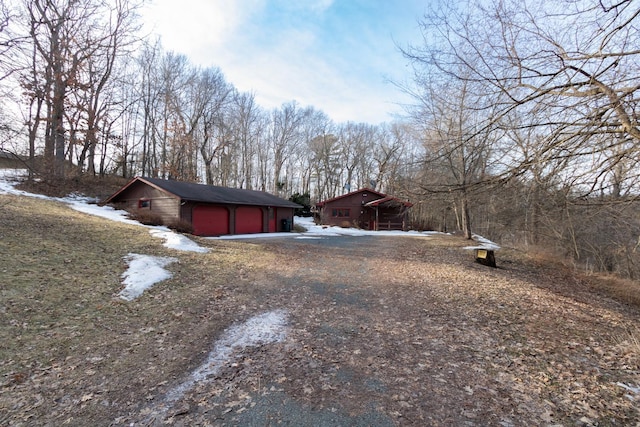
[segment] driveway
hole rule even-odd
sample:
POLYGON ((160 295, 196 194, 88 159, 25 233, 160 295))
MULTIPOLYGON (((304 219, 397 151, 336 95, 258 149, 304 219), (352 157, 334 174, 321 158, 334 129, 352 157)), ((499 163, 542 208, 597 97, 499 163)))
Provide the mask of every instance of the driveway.
POLYGON ((627 425, 639 421, 633 395, 625 397, 624 385, 638 380, 636 355, 620 339, 637 315, 610 301, 566 286, 567 276, 525 265, 507 253, 499 255, 497 270, 475 264, 470 253, 461 248, 468 242, 452 237, 326 237, 318 238, 277 238, 241 241, 235 244, 257 247, 272 261, 244 267, 231 291, 252 293, 255 303, 248 311, 286 310, 289 321, 285 340, 244 349, 216 374, 192 387, 158 422, 176 425, 319 426, 478 425, 627 425))

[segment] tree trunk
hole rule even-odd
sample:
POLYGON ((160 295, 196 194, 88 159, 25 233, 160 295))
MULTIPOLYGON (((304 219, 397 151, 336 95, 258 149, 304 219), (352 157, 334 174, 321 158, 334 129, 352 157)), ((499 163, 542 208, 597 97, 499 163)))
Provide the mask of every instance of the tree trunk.
POLYGON ((466 193, 463 193, 461 200, 461 210, 462 230, 466 239, 471 239, 472 237, 471 225, 470 216, 467 197, 466 193))
POLYGON ((55 155, 54 160, 53 175, 57 178, 64 178, 65 148, 65 132, 63 119, 64 115, 64 108, 65 84, 61 81, 56 81, 55 85, 53 103, 52 130, 53 134, 55 155))

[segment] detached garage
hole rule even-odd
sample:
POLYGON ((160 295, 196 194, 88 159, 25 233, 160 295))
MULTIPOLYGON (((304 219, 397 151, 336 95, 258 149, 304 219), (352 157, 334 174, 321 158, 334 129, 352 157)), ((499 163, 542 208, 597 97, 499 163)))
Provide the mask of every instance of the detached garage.
POLYGON ((205 236, 215 236, 233 234, 246 234, 289 231, 293 220, 294 209, 302 206, 265 192, 214 186, 153 178, 136 177, 103 202, 136 213, 145 212, 158 216, 166 225, 180 220, 191 224, 194 235, 205 236))

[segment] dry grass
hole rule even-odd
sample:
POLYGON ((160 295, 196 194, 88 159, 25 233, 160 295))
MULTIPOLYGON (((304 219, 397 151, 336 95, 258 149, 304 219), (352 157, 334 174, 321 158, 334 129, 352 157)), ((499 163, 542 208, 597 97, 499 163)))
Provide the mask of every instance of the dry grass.
POLYGON ((161 245, 151 240, 141 228, 123 225, 115 226, 108 222, 79 213, 59 203, 21 197, 0 196, 0 221, 3 225, 1 233, 0 254, 3 264, 0 273, 2 309, 2 324, 11 326, 0 328, 0 335, 3 345, 0 349, 0 358, 3 362, 0 371, 4 375, 24 375, 45 367, 54 360, 62 360, 76 352, 84 352, 86 343, 101 341, 101 328, 87 329, 87 325, 113 322, 123 308, 112 298, 120 288, 120 276, 123 266, 122 258, 129 252, 163 253, 161 245))
POLYGON ((640 282, 621 278, 610 275, 598 274, 584 276, 586 280, 595 292, 603 293, 612 297, 620 301, 633 306, 640 307, 640 282))
POLYGON ((510 249, 505 252, 511 253, 511 257, 518 262, 527 264, 537 268, 553 270, 563 275, 572 277, 572 280, 579 282, 584 286, 589 288, 591 292, 598 294, 606 295, 620 302, 635 307, 640 307, 640 281, 621 278, 612 274, 596 273, 588 273, 581 269, 576 267, 575 263, 559 253, 555 253, 545 248, 533 247, 526 251, 510 249))
POLYGON ((254 314, 274 308, 286 308, 292 316, 288 341, 249 352, 186 395, 166 422, 176 425, 268 425, 283 421, 305 421, 323 413, 337 426, 335 414, 345 414, 340 425, 636 425, 640 420, 637 405, 617 383, 640 385, 639 311, 593 291, 593 285, 567 269, 507 248, 498 252, 497 270, 475 264, 466 239, 449 236, 426 238, 352 238, 362 245, 341 247, 344 241, 287 240, 286 245, 271 238, 259 243, 195 239, 212 249, 208 254, 177 253, 167 249, 144 228, 106 221, 73 211, 62 203, 0 195, 0 406, 0 425, 126 425, 140 423, 149 404, 157 402, 206 358, 221 330, 254 314), (118 300, 125 255, 129 252, 178 257, 179 261, 169 266, 175 277, 153 287, 131 303, 118 300), (371 410, 378 418, 362 419, 371 410))
MULTIPOLYGON (((176 255, 162 246, 162 241, 151 237, 146 228, 111 222, 75 211, 61 203, 23 197, 0 195, 0 343, 0 425, 42 425, 47 420, 57 425, 82 413, 82 425, 102 425, 111 418, 114 405, 125 411, 128 405, 138 404, 140 396, 150 393, 142 384, 160 384, 200 360, 202 346, 211 341, 211 336, 229 323, 226 312, 216 307, 215 302, 227 293, 224 286, 238 273, 238 265, 246 262, 251 252, 230 243, 220 243, 219 250, 211 254, 181 255, 179 262, 169 267, 176 277, 150 290, 143 302, 125 303, 116 296, 122 287, 120 275, 126 270, 123 257, 130 252, 166 256, 176 255), (160 359, 161 370, 153 368, 160 359), (184 337, 184 331, 190 331, 189 337, 184 337)), ((251 293, 236 298, 238 305, 248 305, 251 293)))
POLYGON ((130 218, 139 222, 146 225, 150 225, 154 226, 159 225, 164 225, 163 220, 161 215, 155 212, 148 210, 141 209, 137 209, 129 212, 130 218))
POLYGON ((78 175, 74 173, 70 173, 65 179, 61 180, 57 178, 38 180, 31 182, 24 182, 18 188, 27 191, 57 197, 63 197, 69 194, 74 193, 82 194, 93 197, 99 200, 104 200, 117 191, 128 182, 128 179, 111 175, 103 177, 84 175, 78 175))
POLYGON ((189 221, 183 220, 179 219, 181 220, 174 220, 167 224, 168 227, 180 233, 184 233, 189 234, 193 233, 193 226, 189 221))
POLYGON ((305 227, 300 225, 296 223, 294 223, 292 231, 297 233, 306 232, 307 230, 305 227))

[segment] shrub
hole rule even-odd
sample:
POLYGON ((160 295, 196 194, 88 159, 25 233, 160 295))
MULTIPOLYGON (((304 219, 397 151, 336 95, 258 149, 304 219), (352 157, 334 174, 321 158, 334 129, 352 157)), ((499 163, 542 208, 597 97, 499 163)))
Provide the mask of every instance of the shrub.
POLYGON ((310 195, 308 192, 303 194, 297 193, 293 194, 289 199, 291 201, 298 204, 304 206, 301 208, 297 208, 293 211, 295 216, 310 217, 313 215, 311 211, 311 206, 310 195))
POLYGON ((292 231, 300 233, 306 232, 307 230, 305 227, 294 223, 292 231))
POLYGON ((193 225, 189 222, 185 220, 181 219, 177 219, 173 220, 167 225, 169 228, 181 233, 193 234, 193 225))
POLYGON ((145 225, 154 225, 152 226, 160 225, 164 225, 162 217, 158 214, 154 212, 147 210, 142 210, 138 209, 130 212, 130 217, 135 220, 145 225))

